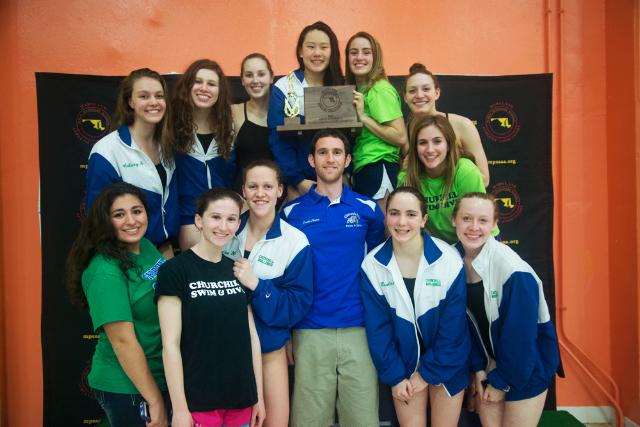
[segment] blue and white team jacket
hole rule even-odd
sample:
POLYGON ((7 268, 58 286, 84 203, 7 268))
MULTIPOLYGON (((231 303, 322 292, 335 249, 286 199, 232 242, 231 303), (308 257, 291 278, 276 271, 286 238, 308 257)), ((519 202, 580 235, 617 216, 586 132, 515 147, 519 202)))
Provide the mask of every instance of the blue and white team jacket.
POLYGON ((178 235, 178 191, 174 166, 168 167, 163 164, 167 177, 167 185, 163 192, 162 182, 154 164, 151 160, 134 142, 128 128, 125 124, 116 131, 110 133, 96 143, 90 152, 86 180, 86 205, 88 210, 103 189, 113 183, 123 181, 136 186, 145 191, 149 210, 148 215, 148 228, 145 236, 155 244, 159 244, 178 235))
MULTIPOLYGON (((259 283, 253 292, 251 302, 253 309, 257 331, 260 339, 262 352, 266 353, 279 349, 290 340, 290 329, 306 315, 311 305, 313 297, 313 278, 312 255, 308 240, 303 233, 283 220, 277 217, 263 239, 256 243, 250 253, 249 260, 256 275, 259 279, 259 283)), ((240 228, 236 236, 225 247, 224 254, 235 260, 244 255, 248 226, 247 228, 248 212, 243 215, 240 228)))
POLYGON ((351 190, 343 184, 341 198, 332 202, 325 196, 317 194, 313 185, 308 193, 294 200, 284 207, 282 215, 290 224, 302 231, 310 242, 313 259, 314 294, 312 307, 306 317, 294 327, 299 329, 343 328, 364 326, 364 318, 362 302, 359 292, 359 281, 360 265, 367 251, 375 247, 384 240, 384 218, 382 212, 376 202, 351 190))
POLYGON ((206 153, 194 132, 194 141, 191 151, 186 154, 176 154, 175 159, 178 184, 180 225, 194 224, 195 210, 195 201, 200 194, 209 189, 219 187, 231 188, 235 170, 235 153, 233 149, 228 161, 218 154, 218 146, 214 137, 206 153))
MULTIPOLYGON (((488 373, 488 381, 493 387, 506 391, 506 400, 520 400, 536 396, 549 387, 552 379, 559 366, 559 355, 557 338, 544 295, 541 281, 531 267, 510 248, 490 237, 472 263, 474 269, 483 281, 485 310, 490 327, 490 338, 496 360, 496 368, 488 373)), ((472 348, 471 367, 474 373, 487 368, 488 356, 483 344, 475 319, 469 314, 470 328, 472 332, 472 348)), ((463 254, 462 244, 457 243, 456 248, 463 254)))
MULTIPOLYGON (((276 81, 271 90, 267 122, 270 131, 269 142, 273 155, 281 170, 286 183, 294 186, 298 184, 304 179, 316 180, 316 174, 314 168, 307 162, 313 133, 306 133, 300 136, 295 133, 281 134, 277 132, 276 127, 284 124, 284 107, 289 87, 288 74, 276 81)), ((293 91, 299 100, 301 123, 304 123, 304 88, 308 87, 303 70, 294 70, 293 91)))
POLYGON ((444 386, 450 397, 464 389, 469 383, 468 364, 470 349, 470 343, 466 317, 466 280, 462 261, 458 253, 446 243, 423 232, 424 248, 416 276, 414 292, 415 308, 412 303, 394 254, 391 238, 368 254, 362 264, 360 289, 365 309, 365 324, 370 352, 382 382, 392 387, 408 378, 417 370, 427 383, 444 386), (421 336, 424 346, 424 354, 419 354, 419 342, 421 336))

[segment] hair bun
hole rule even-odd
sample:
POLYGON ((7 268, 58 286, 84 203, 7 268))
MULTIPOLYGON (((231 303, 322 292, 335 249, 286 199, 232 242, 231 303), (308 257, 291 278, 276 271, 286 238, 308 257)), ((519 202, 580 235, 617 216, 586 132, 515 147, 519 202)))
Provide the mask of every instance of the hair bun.
POLYGON ((421 63, 413 63, 409 68, 409 73, 410 75, 418 73, 422 73, 429 74, 427 71, 426 66, 421 63))

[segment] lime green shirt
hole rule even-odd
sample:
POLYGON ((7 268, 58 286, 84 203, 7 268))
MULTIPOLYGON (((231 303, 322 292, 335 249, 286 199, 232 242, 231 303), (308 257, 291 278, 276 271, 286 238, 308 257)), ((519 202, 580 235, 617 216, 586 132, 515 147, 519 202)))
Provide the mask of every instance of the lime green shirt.
POLYGON ((123 321, 133 323, 135 334, 143 350, 152 375, 161 390, 166 390, 162 359, 162 346, 157 307, 154 301, 154 288, 158 269, 165 260, 150 241, 144 238, 141 242, 140 254, 132 254, 137 268, 130 270, 129 279, 120 271, 117 261, 99 254, 92 259, 82 276, 82 285, 88 301, 90 314, 95 332, 100 333, 88 379, 89 385, 96 389, 116 393, 137 394, 139 392, 121 367, 103 327, 106 323, 123 321))
MULTIPOLYGON (((481 173, 475 164, 470 159, 462 158, 457 163, 453 182, 448 197, 444 197, 445 182, 443 177, 431 178, 426 175, 420 180, 420 190, 424 197, 427 205, 428 218, 426 226, 431 235, 451 243, 457 242, 457 236, 452 221, 453 209, 460 196, 468 192, 486 192, 481 173)), ((398 181, 398 186, 406 184, 406 170, 399 172, 398 181)), ((495 236, 500 233, 497 225, 491 233, 495 236)))
MULTIPOLYGON (((369 91, 364 96, 364 111, 366 115, 372 118, 381 124, 403 117, 401 106, 401 100, 399 95, 393 86, 385 78, 377 81, 369 91)), ((364 166, 383 160, 394 163, 399 162, 399 148, 384 141, 374 134, 367 128, 363 126, 361 132, 356 141, 354 152, 353 150, 354 173, 358 172, 364 166)), ((363 92, 364 86, 357 90, 363 92)))

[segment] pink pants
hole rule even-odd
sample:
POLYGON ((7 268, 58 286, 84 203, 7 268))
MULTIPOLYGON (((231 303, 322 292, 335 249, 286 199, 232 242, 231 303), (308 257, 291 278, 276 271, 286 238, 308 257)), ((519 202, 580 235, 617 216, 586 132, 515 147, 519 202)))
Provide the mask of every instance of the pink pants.
POLYGON ((195 427, 248 427, 250 424, 252 411, 252 407, 242 409, 228 410, 222 409, 204 412, 191 412, 195 427))

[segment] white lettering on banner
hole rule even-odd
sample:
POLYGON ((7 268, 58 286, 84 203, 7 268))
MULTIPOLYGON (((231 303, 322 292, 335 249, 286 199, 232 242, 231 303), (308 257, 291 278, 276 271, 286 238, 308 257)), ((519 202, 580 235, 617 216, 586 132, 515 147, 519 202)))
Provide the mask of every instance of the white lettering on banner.
POLYGON ((203 296, 217 296, 232 295, 242 293, 245 291, 235 279, 230 281, 222 281, 212 282, 198 281, 189 283, 189 287, 191 290, 191 299, 203 296))

